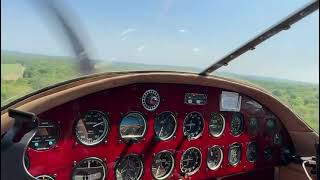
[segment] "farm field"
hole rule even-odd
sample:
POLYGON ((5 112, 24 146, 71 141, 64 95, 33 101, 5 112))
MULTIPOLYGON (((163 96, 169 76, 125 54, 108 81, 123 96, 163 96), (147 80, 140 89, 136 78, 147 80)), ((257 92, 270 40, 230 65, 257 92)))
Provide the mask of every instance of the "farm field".
MULTIPOLYGON (((80 76, 79 75, 76 70, 77 69, 73 60, 63 57, 55 57, 39 55, 26 54, 22 53, 2 51, 1 56, 1 106, 27 94, 53 84, 80 76)), ((285 103, 307 122, 307 123, 319 133, 319 84, 314 84, 294 81, 252 76, 246 76, 229 73, 219 73, 216 75, 243 80, 259 86, 265 89, 274 95, 281 101, 285 103)), ((113 62, 103 63, 99 62, 95 65, 97 72, 133 71, 131 70, 169 70, 193 72, 198 72, 201 70, 190 67, 177 67, 139 64, 122 62, 113 62)))

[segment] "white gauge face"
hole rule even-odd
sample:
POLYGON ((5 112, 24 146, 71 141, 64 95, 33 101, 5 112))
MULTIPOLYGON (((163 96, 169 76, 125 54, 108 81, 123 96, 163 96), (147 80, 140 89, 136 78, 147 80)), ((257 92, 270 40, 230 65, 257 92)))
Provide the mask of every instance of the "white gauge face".
POLYGON ((155 90, 151 89, 146 91, 145 91, 142 97, 142 104, 145 109, 149 111, 153 111, 157 109, 157 108, 160 104, 160 97, 159 93, 155 90))
POLYGON ((215 170, 219 168, 222 162, 223 158, 223 152, 221 147, 219 146, 214 146, 208 149, 207 160, 207 165, 210 170, 215 170))
POLYGON ((241 144, 239 143, 235 143, 231 145, 229 149, 228 158, 229 163, 231 166, 235 166, 239 164, 241 159, 242 149, 241 144))

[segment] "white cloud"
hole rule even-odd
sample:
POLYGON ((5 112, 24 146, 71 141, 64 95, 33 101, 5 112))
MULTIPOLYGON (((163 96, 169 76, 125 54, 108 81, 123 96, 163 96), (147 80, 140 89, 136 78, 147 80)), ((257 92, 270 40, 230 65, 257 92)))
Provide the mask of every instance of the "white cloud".
POLYGON ((178 30, 180 33, 184 33, 189 31, 186 29, 180 29, 178 30))
POLYGON ((138 52, 142 52, 145 48, 145 47, 146 46, 142 45, 140 46, 136 49, 138 52))
POLYGON ((195 53, 199 52, 201 50, 198 48, 194 48, 191 50, 195 53))
POLYGON ((121 36, 124 36, 128 34, 129 33, 136 31, 137 30, 133 28, 129 28, 125 30, 121 33, 121 36))

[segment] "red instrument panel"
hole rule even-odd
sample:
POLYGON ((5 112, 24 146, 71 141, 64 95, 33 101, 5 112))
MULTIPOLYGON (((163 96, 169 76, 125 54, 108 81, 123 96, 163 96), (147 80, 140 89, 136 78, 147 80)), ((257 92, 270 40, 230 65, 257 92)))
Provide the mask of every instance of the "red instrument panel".
MULTIPOLYGON (((175 84, 161 84, 147 83, 145 84, 135 84, 111 89, 88 95, 57 107, 39 115, 41 119, 48 120, 57 126, 59 132, 53 132, 58 138, 53 142, 49 140, 49 148, 35 150, 37 146, 41 146, 40 141, 32 141, 26 152, 28 159, 28 170, 33 176, 48 175, 58 180, 69 179, 76 176, 90 177, 81 173, 78 167, 97 166, 105 166, 102 170, 97 171, 95 175, 109 179, 116 179, 122 172, 129 171, 130 167, 125 166, 126 157, 131 154, 131 160, 136 157, 141 160, 142 164, 135 161, 134 167, 139 168, 125 174, 138 177, 141 169, 141 179, 162 179, 166 178, 171 179, 209 179, 266 169, 270 172, 270 168, 281 164, 281 147, 286 146, 292 147, 292 143, 286 130, 279 119, 270 111, 249 97, 241 94, 241 107, 239 113, 231 112, 220 112, 219 106, 222 89, 202 86, 175 84), (106 129, 98 129, 102 122, 98 122, 91 127, 97 127, 97 139, 102 138, 97 142, 91 140, 84 144, 81 138, 89 138, 82 134, 76 134, 83 131, 77 128, 84 114, 93 110, 103 114, 107 119, 106 129), (176 127, 173 135, 166 138, 156 138, 155 125, 156 118, 163 112, 171 112, 176 122, 176 127), (124 124, 123 119, 130 113, 141 115, 145 120, 145 130, 141 132, 140 136, 129 136, 127 128, 132 125, 128 122, 124 124), (220 134, 210 133, 210 123, 214 113, 219 113, 224 121, 223 130, 220 134), (212 161, 219 167, 209 167, 208 162, 209 148, 214 146, 219 147, 223 155, 215 154, 210 158, 221 158, 221 164, 216 161, 212 161), (154 165, 158 152, 169 152, 173 158, 163 155, 163 159, 170 161, 174 167, 165 169, 165 164, 154 165), (203 119, 202 124, 196 125, 203 128, 196 129, 192 132, 188 132, 188 128, 200 122, 197 116, 193 116, 194 120, 186 121, 187 117, 192 111, 201 115, 203 119), (255 142, 257 146, 256 153, 256 158, 248 157, 248 146, 251 142, 255 142), (186 103, 186 94, 190 97, 190 93, 201 94, 199 101, 192 99, 190 104, 186 103), (240 132, 233 132, 242 125, 236 120, 232 120, 236 114, 243 117, 243 125, 240 132), (92 157, 102 161, 85 162, 81 160, 92 157), (148 96, 149 89, 155 91, 159 95, 148 96), (165 172, 170 172, 166 177, 165 172), (187 151, 190 147, 193 151, 187 151), (238 146, 234 149, 233 144, 238 146), (130 141, 125 138, 134 139, 130 141), (236 160, 239 155, 239 162, 236 160), (274 122, 269 122, 271 118, 274 122), (240 151, 235 150, 240 147, 240 151)), ((51 124, 43 124, 48 128, 51 124)), ((163 135, 161 127, 159 133, 163 135)), ((137 134, 139 130, 135 129, 137 134)))

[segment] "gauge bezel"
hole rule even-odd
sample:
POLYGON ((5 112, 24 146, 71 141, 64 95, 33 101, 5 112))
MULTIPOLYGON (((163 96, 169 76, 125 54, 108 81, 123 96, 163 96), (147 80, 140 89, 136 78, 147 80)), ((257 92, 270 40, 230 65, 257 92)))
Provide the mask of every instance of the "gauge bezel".
POLYGON ((216 169, 220 168, 221 165, 224 157, 223 152, 223 151, 222 147, 218 145, 215 145, 209 148, 208 149, 206 161, 207 167, 211 170, 218 170, 216 169), (209 151, 214 148, 218 148, 221 155, 221 157, 218 164, 216 166, 212 167, 210 167, 208 161, 209 155, 209 151))
POLYGON ((175 127, 174 130, 171 135, 166 138, 162 138, 157 135, 155 129, 155 124, 156 124, 155 122, 153 128, 155 136, 159 139, 163 141, 170 140, 176 133, 178 124, 177 123, 176 117, 173 112, 169 111, 165 111, 163 112, 162 112, 156 116, 154 121, 156 122, 159 116, 163 115, 161 114, 169 113, 173 118, 175 123, 175 127))
POLYGON ((160 104, 161 98, 159 93, 157 93, 159 92, 153 89, 149 89, 147 90, 143 93, 143 94, 141 98, 141 101, 142 105, 146 110, 152 112, 150 111, 155 111, 158 107, 160 104), (154 93, 154 95, 158 97, 159 100, 157 104, 151 107, 150 108, 148 104, 147 106, 146 100, 146 96, 149 94, 152 94, 150 93, 154 93))
POLYGON ((77 164, 73 167, 71 175, 71 179, 73 179, 75 169, 77 168, 79 164, 83 163, 85 161, 90 160, 94 160, 98 161, 102 164, 104 172, 104 175, 102 179, 105 179, 106 175, 107 177, 108 171, 107 167, 105 163, 102 159, 101 159, 97 157, 88 157, 84 159, 83 159, 76 163, 77 164))
POLYGON ((161 151, 156 154, 155 155, 152 160, 151 169, 151 173, 152 177, 158 180, 163 180, 167 178, 171 175, 172 175, 172 173, 175 167, 175 162, 174 155, 171 151, 167 150, 163 150, 161 151), (154 158, 159 154, 161 153, 169 153, 172 161, 171 167, 168 173, 164 176, 160 178, 156 178, 152 172, 152 169, 154 158))
POLYGON ((39 180, 37 179, 43 177, 50 178, 49 180, 54 180, 56 179, 51 176, 47 175, 40 175, 36 177, 35 176, 36 180, 39 180))
POLYGON ((245 122, 244 115, 240 112, 234 112, 231 117, 230 124, 230 135, 234 136, 232 137, 237 137, 241 136, 244 132, 245 128, 245 122), (235 136, 232 132, 232 124, 233 116, 237 114, 239 114, 242 118, 242 129, 240 133, 236 135, 235 136))
POLYGON ((94 110, 90 110, 85 112, 84 112, 79 115, 78 116, 75 120, 73 126, 73 133, 75 140, 76 138, 77 143, 90 147, 98 145, 104 142, 108 135, 110 131, 110 120, 108 116, 108 113, 102 112, 104 111, 94 110), (78 138, 76 130, 77 125, 79 120, 87 114, 90 112, 95 112, 100 114, 104 117, 105 127, 103 134, 103 135, 99 140, 94 143, 87 143, 83 142, 78 138))
POLYGON ((217 138, 221 136, 224 132, 225 130, 226 122, 224 117, 222 113, 216 112, 216 113, 212 113, 210 118, 209 121, 209 125, 208 127, 210 135, 217 138), (223 126, 221 132, 219 134, 215 135, 211 132, 210 128, 212 117, 214 114, 216 114, 220 116, 222 118, 223 122, 223 126))
POLYGON ((242 150, 243 152, 242 144, 238 142, 235 142, 229 145, 228 154, 228 164, 233 167, 235 167, 241 162, 242 158, 242 150), (232 146, 236 145, 237 143, 240 147, 240 158, 238 162, 234 164, 231 164, 229 159, 231 158, 229 158, 230 154, 230 151, 232 147, 232 146))
POLYGON ((258 135, 259 131, 259 121, 257 117, 252 117, 248 118, 248 129, 249 135, 253 136, 254 137, 258 135), (250 122, 254 119, 255 119, 257 126, 257 127, 253 133, 252 131, 252 127, 251 129, 250 122))
POLYGON ((202 136, 203 133, 205 128, 205 121, 203 116, 202 113, 201 113, 197 111, 191 111, 193 112, 189 112, 184 119, 182 129, 183 127, 183 135, 189 139, 187 140, 195 140, 202 136), (193 137, 189 137, 185 132, 184 130, 185 128, 185 122, 187 118, 188 118, 190 114, 192 114, 193 113, 198 113, 196 114, 200 115, 203 126, 200 133, 197 135, 193 137))
POLYGON ((40 119, 39 124, 42 122, 46 121, 52 123, 55 127, 57 130, 57 138, 56 143, 52 145, 48 148, 40 149, 35 149, 30 146, 29 146, 32 141, 35 136, 36 138, 37 131, 35 134, 30 140, 28 143, 28 148, 29 148, 35 151, 41 151, 39 152, 46 151, 50 150, 56 147, 57 145, 57 144, 61 138, 61 131, 62 133, 60 126, 58 125, 60 124, 55 121, 46 119, 40 119))
POLYGON ((202 162, 202 154, 200 149, 196 147, 190 147, 184 151, 181 157, 180 162, 180 171, 185 174, 185 175, 190 176, 194 174, 200 170, 202 162), (182 162, 183 158, 187 151, 191 150, 192 149, 197 149, 195 150, 199 151, 200 155, 200 162, 198 167, 192 171, 190 172, 183 172, 182 167, 183 162, 182 164, 182 162))
POLYGON ((122 141, 126 143, 137 143, 142 141, 140 140, 143 140, 146 134, 147 130, 148 127, 146 126, 148 125, 147 122, 147 117, 142 113, 138 111, 131 111, 122 116, 118 126, 118 131, 119 137, 121 140, 122 141), (144 128, 143 132, 141 136, 136 139, 138 140, 131 140, 133 139, 128 140, 128 138, 124 138, 122 137, 120 129, 122 120, 126 117, 132 114, 136 114, 142 117, 144 125, 144 128))
POLYGON ((258 143, 255 141, 251 141, 247 144, 246 153, 246 157, 247 161, 251 163, 255 163, 257 161, 258 155, 258 143), (250 161, 248 158, 248 147, 253 143, 257 144, 256 145, 257 150, 256 154, 257 152, 255 159, 256 160, 250 161))
POLYGON ((143 176, 144 172, 144 164, 143 160, 141 156, 135 153, 131 153, 129 154, 128 154, 124 156, 117 160, 115 165, 114 170, 115 171, 114 174, 115 179, 117 180, 117 173, 116 173, 119 163, 125 158, 129 156, 136 156, 140 162, 141 166, 141 173, 140 171, 138 178, 136 179, 140 179, 143 176))
POLYGON ((265 130, 268 134, 272 134, 277 131, 278 127, 278 125, 277 118, 272 116, 270 117, 266 117, 265 120, 265 130), (273 129, 270 129, 267 124, 269 120, 272 120, 274 123, 274 125, 273 129))

